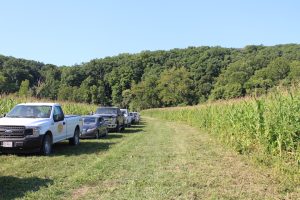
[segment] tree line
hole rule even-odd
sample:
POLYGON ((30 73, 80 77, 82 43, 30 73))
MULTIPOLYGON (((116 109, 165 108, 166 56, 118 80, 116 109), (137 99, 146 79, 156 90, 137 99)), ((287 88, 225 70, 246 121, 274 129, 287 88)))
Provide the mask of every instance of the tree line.
POLYGON ((88 62, 72 66, 60 66, 0 55, 0 93, 17 93, 21 95, 30 95, 39 98, 48 98, 54 100, 65 100, 105 105, 115 105, 139 110, 149 108, 188 105, 194 105, 210 100, 227 99, 241 97, 254 94, 258 95, 266 93, 274 87, 282 84, 288 86, 298 81, 300 77, 300 44, 287 44, 274 46, 250 45, 240 49, 234 48, 210 47, 206 46, 198 47, 189 47, 185 49, 174 49, 167 51, 146 51, 136 54, 121 54, 117 56, 100 59, 95 59, 88 62))

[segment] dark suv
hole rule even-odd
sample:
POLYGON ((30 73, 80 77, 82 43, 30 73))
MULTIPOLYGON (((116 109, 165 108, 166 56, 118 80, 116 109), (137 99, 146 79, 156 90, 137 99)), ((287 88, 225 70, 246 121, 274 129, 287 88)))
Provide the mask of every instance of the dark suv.
POLYGON ((121 111, 118 107, 101 107, 97 109, 95 115, 99 115, 103 117, 105 122, 107 123, 108 127, 109 130, 113 130, 119 132, 125 130, 125 118, 121 111))

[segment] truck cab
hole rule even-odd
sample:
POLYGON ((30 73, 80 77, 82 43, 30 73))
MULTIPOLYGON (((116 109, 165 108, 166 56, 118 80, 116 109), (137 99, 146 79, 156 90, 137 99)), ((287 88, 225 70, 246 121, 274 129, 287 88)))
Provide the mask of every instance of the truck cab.
POLYGON ((82 120, 80 116, 70 115, 65 115, 60 105, 55 103, 27 103, 16 105, 6 116, 0 119, 0 151, 40 151, 43 155, 48 155, 52 152, 52 144, 68 139, 70 144, 75 145, 79 144, 79 136, 82 130, 82 120))

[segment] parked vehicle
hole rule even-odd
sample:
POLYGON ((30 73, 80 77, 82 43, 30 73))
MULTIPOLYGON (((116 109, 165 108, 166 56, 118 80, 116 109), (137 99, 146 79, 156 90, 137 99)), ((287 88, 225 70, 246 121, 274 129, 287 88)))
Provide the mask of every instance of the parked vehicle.
POLYGON ((98 139, 102 136, 107 136, 108 132, 108 128, 106 123, 105 122, 103 117, 95 115, 91 115, 93 116, 83 116, 83 130, 81 134, 80 133, 80 138, 93 138, 98 139))
POLYGON ((109 130, 118 131, 116 132, 124 131, 125 129, 125 118, 122 113, 120 109, 117 107, 101 107, 97 109, 95 115, 97 115, 103 117, 105 122, 107 123, 108 127, 109 130))
POLYGON ((130 114, 133 118, 133 123, 139 123, 140 119, 140 114, 137 112, 131 112, 130 114))
POLYGON ((82 119, 80 116, 70 115, 64 115, 63 111, 60 105, 55 103, 28 103, 24 104, 18 104, 4 117, 0 119, 0 151, 40 151, 41 154, 48 155, 52 153, 52 144, 68 139, 71 145, 79 145, 79 136, 82 131, 82 119))
POLYGON ((129 112, 130 117, 131 115, 132 120, 132 124, 136 123, 135 122, 134 112, 133 114, 133 112, 129 112))
POLYGON ((120 109, 125 118, 125 126, 130 127, 132 123, 132 116, 129 115, 129 113, 128 109, 120 109))

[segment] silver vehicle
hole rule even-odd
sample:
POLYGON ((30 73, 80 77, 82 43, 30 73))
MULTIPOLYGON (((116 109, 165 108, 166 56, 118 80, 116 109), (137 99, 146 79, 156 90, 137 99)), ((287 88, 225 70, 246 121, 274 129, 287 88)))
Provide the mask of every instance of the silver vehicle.
POLYGON ((90 116, 82 116, 83 120, 83 130, 81 134, 80 133, 80 138, 93 138, 98 139, 102 136, 107 136, 108 132, 108 127, 106 122, 105 124, 104 118, 100 116, 92 115, 90 116))
POLYGON ((137 112, 132 112, 133 114, 134 121, 135 123, 139 123, 140 121, 140 114, 137 112))
POLYGON ((129 127, 131 126, 133 117, 131 116, 130 115, 128 109, 120 109, 123 114, 125 118, 125 124, 128 128, 129 127))
POLYGON ((129 112, 130 117, 131 115, 132 120, 132 124, 139 123, 140 119, 140 114, 137 112, 129 112))

